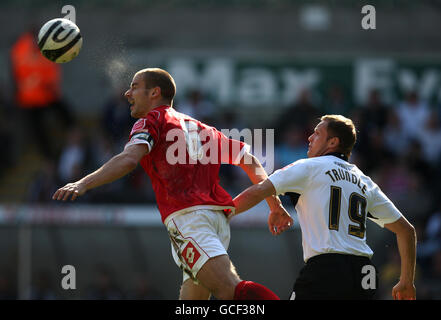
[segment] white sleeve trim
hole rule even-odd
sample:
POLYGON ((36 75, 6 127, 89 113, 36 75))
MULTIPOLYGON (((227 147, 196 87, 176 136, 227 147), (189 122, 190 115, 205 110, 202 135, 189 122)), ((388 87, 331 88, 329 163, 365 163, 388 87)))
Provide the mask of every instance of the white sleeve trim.
POLYGON ((124 150, 128 147, 132 145, 141 144, 147 144, 147 145, 149 149, 149 153, 152 149, 154 144, 153 141, 153 139, 150 134, 149 134, 145 132, 141 132, 139 133, 135 133, 131 138, 129 142, 125 145, 124 150))

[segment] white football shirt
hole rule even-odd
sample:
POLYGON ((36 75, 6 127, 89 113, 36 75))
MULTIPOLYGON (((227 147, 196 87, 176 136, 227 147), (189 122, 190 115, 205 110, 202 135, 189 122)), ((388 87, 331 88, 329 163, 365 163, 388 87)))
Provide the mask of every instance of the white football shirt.
POLYGON ((306 159, 302 159, 274 172, 269 178, 276 190, 277 195, 289 192, 299 194, 298 202, 295 207, 302 232, 302 242, 305 263, 311 257, 325 253, 341 253, 371 257, 374 254, 366 242, 366 221, 367 217, 382 227, 386 224, 395 222, 402 216, 400 212, 374 182, 353 164, 347 162, 334 155, 328 155, 306 159))

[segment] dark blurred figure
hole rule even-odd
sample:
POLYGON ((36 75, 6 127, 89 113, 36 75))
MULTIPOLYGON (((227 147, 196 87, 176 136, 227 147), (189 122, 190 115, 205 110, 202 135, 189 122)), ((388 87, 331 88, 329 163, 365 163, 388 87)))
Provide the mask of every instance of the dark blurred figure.
POLYGON ((320 108, 313 104, 311 97, 311 91, 308 89, 303 89, 300 93, 296 103, 285 110, 278 119, 275 124, 275 136, 277 143, 280 143, 289 127, 297 126, 304 134, 304 140, 306 141, 309 135, 314 129, 318 122, 318 119, 321 114, 320 108))
POLYGON ((13 45, 10 52, 10 58, 12 73, 12 78, 15 91, 15 103, 20 110, 26 126, 22 126, 31 130, 26 138, 34 137, 43 156, 50 158, 57 157, 56 143, 51 140, 59 136, 51 131, 52 126, 47 123, 50 119, 50 114, 55 113, 62 122, 65 128, 73 124, 73 119, 65 103, 62 98, 61 89, 61 67, 42 56, 37 43, 38 30, 36 26, 32 26, 29 31, 24 32, 13 45))
POLYGON ((360 140, 357 144, 359 149, 362 154, 363 160, 364 165, 363 170, 370 172, 375 169, 382 167, 386 162, 391 162, 394 156, 390 149, 387 147, 386 142, 384 138, 383 131, 377 128, 373 128, 369 131, 369 135, 364 135, 365 131, 360 131, 360 136, 364 136, 364 141, 360 140))
MULTIPOLYGON (((384 250, 387 250, 386 256, 386 260, 381 265, 378 269, 380 281, 379 282, 378 294, 377 299, 380 300, 392 300, 391 292, 391 288, 395 285, 397 280, 400 276, 401 265, 399 251, 395 244, 391 246, 386 246, 384 250)), ((415 277, 415 281, 417 289, 417 294, 416 298, 420 299, 421 288, 424 281, 423 276, 424 271, 422 271, 420 266, 417 262, 416 266, 415 277)))
POLYGON ((0 82, 0 144, 2 147, 2 155, 0 158, 0 178, 5 170, 6 170, 13 165, 15 161, 17 156, 14 129, 15 118, 15 114, 6 98, 5 90, 2 84, 0 82))
POLYGON ((58 166, 58 174, 62 183, 73 180, 75 181, 81 178, 82 175, 84 175, 84 167, 86 155, 86 147, 84 134, 82 129, 78 127, 70 129, 67 133, 67 140, 65 145, 61 153, 58 166))
POLYGON ((130 298, 130 299, 135 300, 159 300, 163 299, 163 297, 161 293, 155 288, 149 279, 150 278, 146 275, 140 275, 137 279, 134 292, 133 293, 130 298))
MULTIPOLYGON (((231 194, 239 193, 244 187, 248 185, 249 181, 248 177, 243 174, 243 170, 231 165, 222 164, 220 168, 219 175, 222 186, 231 194)), ((232 110, 227 110, 219 114, 212 125, 221 131, 224 129, 232 130, 230 129, 236 129, 240 131, 246 128, 246 124, 240 116, 235 110, 231 109, 232 110)), ((263 139, 262 143, 265 143, 265 139, 263 139)))
POLYGON ((387 122, 388 118, 388 114, 390 107, 383 102, 380 92, 376 89, 372 89, 369 95, 367 103, 364 107, 362 115, 363 119, 367 125, 368 129, 375 128, 382 130, 385 126, 387 122))
POLYGON ((86 299, 93 300, 121 300, 125 298, 120 288, 117 284, 113 276, 113 274, 107 267, 103 266, 98 266, 96 274, 95 283, 91 286, 90 286, 86 295, 86 299))
POLYGON ((416 224, 419 222, 426 220, 431 211, 431 209, 433 206, 433 197, 430 191, 430 184, 426 185, 425 181, 421 175, 414 171, 410 171, 408 188, 401 194, 397 198, 396 205, 404 211, 406 211, 408 219, 413 223, 416 224))
POLYGON ((403 127, 401 122, 395 110, 391 108, 388 113, 387 122, 383 132, 385 144, 390 151, 397 157, 404 155, 409 146, 410 142, 410 138, 408 134, 403 127))
POLYGON ((51 160, 46 160, 41 169, 31 183, 27 199, 30 202, 39 202, 37 203, 46 202, 51 202, 52 200, 50 196, 57 190, 57 187, 60 183, 57 177, 56 164, 51 160))
POLYGON ((16 291, 15 284, 11 279, 13 279, 16 277, 13 277, 12 273, 9 269, 9 268, 2 267, 0 270, 0 300, 14 300, 18 299, 18 296, 16 291))
POLYGON ((212 126, 215 119, 215 107, 213 103, 208 99, 204 97, 202 92, 198 90, 192 90, 189 94, 186 100, 182 101, 177 107, 177 111, 184 113, 190 116, 208 124, 212 126))
POLYGON ((380 280, 379 282, 378 295, 378 300, 391 300, 391 288, 395 285, 397 280, 400 276, 401 264, 399 252, 396 247, 386 247, 387 252, 387 256, 385 262, 380 266, 378 271, 380 280))
POLYGON ((440 162, 441 158, 441 121, 440 123, 438 112, 432 111, 424 126, 421 130, 419 134, 418 139, 421 144, 422 150, 425 158, 431 166, 436 166, 440 162))
MULTIPOLYGON (((123 149, 123 146, 117 144, 117 142, 110 136, 109 132, 107 132, 102 128, 98 127, 88 133, 89 137, 86 140, 87 148, 86 171, 94 171, 94 168, 103 164, 109 160, 114 154, 114 153, 123 149)), ((121 141, 127 142, 127 134, 124 141, 121 137, 121 141)))
MULTIPOLYGON (((121 89, 116 90, 106 103, 104 107, 102 118, 102 126, 112 142, 117 149, 121 150, 127 141, 127 132, 129 132, 135 120, 130 115, 129 103, 127 101, 124 95, 125 89, 121 88, 121 89)), ((113 154, 116 151, 112 151, 113 154)))
POLYGON ((410 170, 418 174, 425 180, 425 184, 429 186, 436 186, 436 181, 434 180, 436 176, 434 170, 430 165, 424 154, 420 140, 415 139, 411 139, 407 148, 405 152, 402 156, 405 160, 410 170))
POLYGON ((291 127, 286 130, 282 141, 275 149, 275 167, 280 168, 285 166, 300 159, 306 158, 307 156, 308 146, 307 142, 304 138, 304 133, 297 127, 291 127))
POLYGON ((215 120, 214 126, 220 130, 225 129, 238 129, 239 131, 245 128, 246 126, 245 122, 242 120, 238 113, 233 110, 226 110, 216 116, 216 122, 215 120))
POLYGON ((435 112, 429 114, 429 118, 427 119, 424 127, 420 128, 416 137, 411 139, 408 147, 404 155, 410 169, 411 170, 419 174, 424 181, 424 185, 428 187, 428 192, 434 200, 438 199, 441 189, 441 184, 440 180, 441 176, 441 129, 437 117, 437 113, 435 112))
MULTIPOLYGON (((387 123, 390 108, 382 102, 380 93, 376 88, 370 91, 366 105, 361 107, 360 110, 358 120, 359 120, 358 127, 359 133, 357 147, 365 155, 379 156, 378 151, 379 141, 374 140, 378 138, 382 139, 383 131, 387 123), (372 153, 377 152, 377 155, 372 153)), ((375 161, 371 164, 379 165, 375 161)))
POLYGON ((427 260, 434 255, 436 251, 441 251, 441 202, 438 198, 439 203, 436 211, 429 215, 426 223, 424 233, 424 238, 419 241, 417 249, 418 258, 422 260, 422 262, 426 264, 427 260))
MULTIPOLYGON (((378 185, 391 200, 398 203, 409 191, 411 187, 411 173, 404 160, 400 158, 392 158, 389 160, 384 162, 383 165, 377 167, 373 170, 373 177, 377 182, 378 185)), ((399 210, 404 210, 406 209, 398 205, 397 206, 399 210)))
POLYGON ((425 127, 430 116, 430 109, 427 103, 420 100, 417 91, 412 91, 407 93, 404 101, 400 103, 397 109, 397 113, 400 118, 402 124, 404 129, 409 135, 412 138, 417 139, 420 134, 421 130, 425 127))
POLYGON ((36 276, 36 280, 34 284, 31 289, 30 296, 30 300, 53 300, 57 299, 50 274, 47 270, 40 270, 36 276))
POLYGON ((328 91, 328 99, 325 106, 325 114, 338 114, 348 117, 349 107, 345 100, 344 93, 341 87, 335 85, 335 86, 330 87, 328 91))
POLYGON ((426 271, 424 275, 424 284, 421 289, 423 295, 420 299, 426 299, 441 300, 441 250, 437 250, 433 255, 431 259, 431 263, 429 267, 426 271))

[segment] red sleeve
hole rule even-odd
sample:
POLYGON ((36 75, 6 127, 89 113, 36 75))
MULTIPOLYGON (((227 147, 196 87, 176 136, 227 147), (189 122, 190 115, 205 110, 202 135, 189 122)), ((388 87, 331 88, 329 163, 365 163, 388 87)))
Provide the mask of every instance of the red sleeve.
POLYGON ((233 164, 235 165, 239 164, 239 163, 242 158, 244 154, 250 150, 250 146, 247 144, 238 140, 230 139, 223 134, 223 133, 218 131, 218 136, 220 143, 220 147, 221 163, 233 164))
POLYGON ((148 113, 147 118, 142 118, 136 121, 133 126, 129 136, 129 140, 125 146, 125 148, 131 145, 138 144, 147 144, 149 147, 149 152, 153 149, 155 145, 159 140, 160 125, 161 115, 158 111, 148 113))

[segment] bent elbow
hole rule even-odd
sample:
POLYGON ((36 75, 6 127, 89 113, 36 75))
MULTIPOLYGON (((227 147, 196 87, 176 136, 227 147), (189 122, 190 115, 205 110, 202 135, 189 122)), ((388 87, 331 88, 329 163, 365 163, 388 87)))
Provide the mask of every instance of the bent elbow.
POLYGON ((417 235, 415 227, 411 224, 409 224, 409 227, 408 232, 411 238, 412 237, 416 242, 417 236, 417 235))
POLYGON ((408 239, 408 240, 412 242, 416 242, 417 235, 415 227, 412 224, 408 223, 407 223, 404 228, 402 228, 400 233, 402 237, 404 237, 408 239))
POLYGON ((252 168, 258 163, 260 163, 258 159, 252 154, 247 151, 248 152, 245 152, 241 159, 239 163, 237 163, 238 166, 245 170, 248 168, 252 168))

